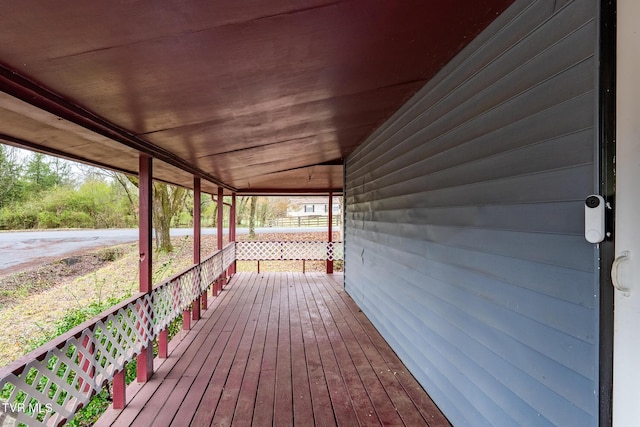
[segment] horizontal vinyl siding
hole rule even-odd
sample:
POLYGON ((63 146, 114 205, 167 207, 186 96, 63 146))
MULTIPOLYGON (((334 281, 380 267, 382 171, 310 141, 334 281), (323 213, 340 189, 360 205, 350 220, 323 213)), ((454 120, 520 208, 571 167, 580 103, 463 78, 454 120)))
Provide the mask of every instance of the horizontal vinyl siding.
POLYGON ((594 190, 596 71, 593 51, 596 41, 596 1, 539 1, 518 1, 347 159, 345 177, 345 287, 455 426, 489 426, 530 425, 588 426, 597 424, 598 310, 594 247, 583 238, 583 199, 594 190))

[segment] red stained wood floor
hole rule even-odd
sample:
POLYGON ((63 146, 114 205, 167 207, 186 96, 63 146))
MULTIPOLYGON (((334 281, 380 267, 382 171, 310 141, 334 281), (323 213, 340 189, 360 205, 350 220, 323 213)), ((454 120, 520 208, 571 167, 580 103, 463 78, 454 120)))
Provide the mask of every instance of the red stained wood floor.
POLYGON ((169 359, 156 360, 156 373, 147 384, 132 384, 127 390, 128 406, 123 410, 109 409, 98 422, 97 426, 229 426, 280 426, 297 425, 348 426, 367 425, 450 426, 445 418, 373 326, 342 288, 343 276, 314 273, 237 273, 219 297, 215 298, 191 331, 183 333, 171 342, 169 359))

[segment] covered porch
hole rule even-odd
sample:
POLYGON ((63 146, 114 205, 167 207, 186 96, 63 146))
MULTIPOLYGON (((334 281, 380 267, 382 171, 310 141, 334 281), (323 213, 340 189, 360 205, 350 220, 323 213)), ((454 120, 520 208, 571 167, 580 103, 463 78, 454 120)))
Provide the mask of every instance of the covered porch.
POLYGON ((168 359, 160 360, 153 377, 145 384, 133 383, 127 390, 128 404, 124 410, 111 409, 101 417, 97 426, 228 425, 412 425, 446 426, 448 422, 380 335, 343 289, 341 274, 306 273, 236 273, 189 332, 184 332, 171 342, 168 359))
MULTIPOLYGON (((631 297, 628 242, 617 240, 636 219, 636 175, 615 167, 637 157, 636 149, 616 154, 616 119, 629 124, 627 141, 637 141, 636 115, 616 117, 616 16, 625 16, 630 30, 640 14, 627 0, 618 15, 616 2, 496 0, 482 2, 366 1, 257 1, 248 6, 232 2, 182 2, 109 4, 62 1, 53 8, 43 8, 31 0, 8 10, 0 50, 0 142, 140 176, 140 294, 0 371, 0 389, 10 383, 5 408, 29 425, 55 425, 69 418, 95 393, 110 383, 115 406, 100 422, 113 425, 310 424, 447 424, 417 384, 426 390, 453 425, 637 426, 637 297, 631 297), (203 194, 214 195, 220 213, 227 199, 234 213, 236 196, 279 195, 343 195, 344 279, 332 274, 332 234, 305 258, 279 247, 253 259, 327 260, 327 275, 236 274, 234 261, 243 253, 232 232, 224 249, 219 231, 218 252, 201 262, 198 240, 199 214, 194 214, 194 267, 155 287, 150 269, 153 180, 193 189, 195 207, 203 194), (585 199, 601 195, 600 243, 585 240, 585 199), (168 345, 166 328, 182 314, 186 332, 168 345), (136 358, 139 383, 125 388, 123 370, 136 358), (156 340, 160 359, 152 357, 156 340)), ((629 62, 625 89, 635 87, 637 63, 629 62)), ((635 32, 628 30, 627 45, 634 47, 635 32)))

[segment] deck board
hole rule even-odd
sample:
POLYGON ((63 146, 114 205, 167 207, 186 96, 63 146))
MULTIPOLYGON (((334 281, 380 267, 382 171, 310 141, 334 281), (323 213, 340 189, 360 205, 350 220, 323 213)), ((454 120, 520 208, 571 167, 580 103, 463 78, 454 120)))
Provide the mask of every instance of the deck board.
POLYGON ((252 421, 254 410, 256 406, 256 397, 259 384, 263 357, 266 346, 265 342, 269 324, 273 292, 273 282, 264 287, 263 303, 259 314, 251 348, 242 380, 235 409, 233 413, 233 425, 240 427, 246 426, 250 426, 252 421))
POLYGON ((274 283, 274 279, 267 280, 267 286, 271 285, 272 291, 271 304, 264 345, 263 356, 260 365, 260 371, 255 405, 252 413, 244 414, 253 416, 253 422, 260 425, 271 425, 273 418, 273 411, 275 392, 276 365, 278 346, 278 324, 280 315, 279 311, 281 290, 279 281, 274 283))
POLYGON ((341 276, 316 273, 240 273, 235 275, 222 293, 212 301, 209 309, 176 346, 147 384, 129 386, 136 391, 125 409, 118 411, 110 409, 96 425, 169 426, 245 426, 290 425, 349 426, 400 425, 442 427, 450 425, 375 329, 342 288, 341 276))

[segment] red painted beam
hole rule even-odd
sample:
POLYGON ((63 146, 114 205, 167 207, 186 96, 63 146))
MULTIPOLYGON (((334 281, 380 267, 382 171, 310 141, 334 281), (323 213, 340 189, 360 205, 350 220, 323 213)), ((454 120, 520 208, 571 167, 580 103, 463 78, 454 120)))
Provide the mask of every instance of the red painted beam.
POLYGON ((224 189, 222 187, 218 187, 217 204, 217 249, 222 251, 223 247, 223 222, 224 210, 223 193, 224 189))
MULTIPOLYGON (((328 239, 329 245, 332 241, 332 236, 333 230, 332 226, 333 218, 333 194, 329 192, 328 211, 328 239)), ((333 260, 326 260, 326 270, 327 274, 333 274, 333 260)))
MULTIPOLYGON (((194 264, 199 265, 201 261, 201 183, 200 178, 194 176, 193 205, 193 224, 194 228, 193 232, 194 236, 193 259, 194 264)), ((200 319, 201 297, 199 297, 193 302, 192 313, 192 320, 196 321, 200 319)), ((198 285, 200 282, 200 277, 198 277, 198 285)))
POLYGON ((140 262, 139 275, 139 291, 145 293, 150 293, 152 286, 152 190, 152 158, 146 155, 142 154, 139 160, 139 258, 140 262))
POLYGON ((245 190, 237 190, 237 194, 242 196, 263 195, 269 195, 273 196, 284 195, 326 195, 330 193, 337 195, 341 195, 343 192, 343 188, 334 188, 312 189, 309 190, 295 189, 267 188, 252 188, 245 190))
MULTIPOLYGON (((152 289, 152 194, 153 190, 152 175, 152 158, 145 154, 141 154, 139 158, 139 259, 140 263, 139 268, 139 290, 143 293, 150 293, 152 289)), ((153 373, 153 346, 151 340, 146 343, 146 347, 137 357, 137 378, 138 382, 145 382, 149 380, 153 373)), ((144 317, 144 310, 140 309, 140 314, 144 317)), ((139 321, 146 323, 146 319, 143 318, 139 321)))
POLYGON ((145 140, 66 99, 62 96, 21 76, 16 72, 0 64, 0 90, 36 107, 48 112, 98 134, 106 137, 137 150, 143 155, 156 158, 185 171, 189 172, 196 176, 202 177, 208 181, 231 190, 235 189, 169 151, 145 140))
MULTIPOLYGON (((224 203, 223 199, 224 195, 224 190, 222 187, 218 187, 217 202, 217 249, 222 251, 223 247, 223 227, 224 207, 224 203)), ((217 282, 217 288, 215 294, 217 295, 222 289, 224 285, 224 271, 222 276, 217 282)))
MULTIPOLYGON (((237 197, 235 191, 231 196, 232 198, 229 222, 229 242, 236 242, 236 201, 237 197)), ((230 267, 230 275, 234 275, 236 271, 236 263, 235 259, 230 267)))

